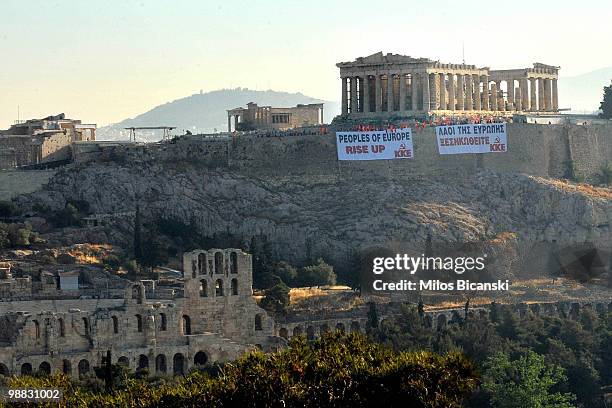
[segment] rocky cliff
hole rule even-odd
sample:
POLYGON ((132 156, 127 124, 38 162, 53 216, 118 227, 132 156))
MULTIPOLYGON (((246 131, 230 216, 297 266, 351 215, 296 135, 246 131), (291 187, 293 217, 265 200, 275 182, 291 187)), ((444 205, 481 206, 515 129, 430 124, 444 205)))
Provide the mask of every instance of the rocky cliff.
POLYGON ((134 210, 137 200, 145 214, 181 220, 208 236, 228 232, 241 236, 247 243, 252 235, 265 234, 280 257, 293 262, 303 261, 307 251, 314 256, 322 256, 338 265, 349 263, 357 250, 374 246, 385 246, 398 251, 423 252, 429 236, 436 243, 478 242, 481 250, 495 253, 495 275, 538 274, 550 269, 550 259, 536 250, 545 244, 547 254, 586 242, 597 247, 609 247, 612 212, 612 191, 530 175, 481 169, 469 174, 411 178, 356 175, 345 172, 324 175, 293 172, 274 175, 268 171, 265 177, 229 167, 202 166, 190 160, 172 161, 145 155, 140 161, 111 161, 69 167, 55 175, 45 189, 19 199, 23 208, 33 208, 35 202, 56 209, 62 209, 68 199, 89 201, 92 213, 116 213, 134 210))

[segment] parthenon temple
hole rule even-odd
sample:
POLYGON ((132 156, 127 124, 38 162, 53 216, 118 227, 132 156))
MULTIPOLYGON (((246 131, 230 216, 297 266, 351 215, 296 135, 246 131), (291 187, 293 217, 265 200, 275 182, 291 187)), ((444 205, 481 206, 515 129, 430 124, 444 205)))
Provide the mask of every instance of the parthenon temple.
POLYGON ((479 68, 473 65, 459 64, 446 64, 427 59, 380 52, 366 57, 359 57, 355 61, 338 63, 342 85, 342 114, 355 117, 401 114, 411 115, 436 114, 463 115, 494 112, 499 115, 508 115, 518 112, 533 112, 539 114, 558 112, 558 75, 559 67, 536 63, 530 68, 502 70, 491 70, 487 67, 479 68))

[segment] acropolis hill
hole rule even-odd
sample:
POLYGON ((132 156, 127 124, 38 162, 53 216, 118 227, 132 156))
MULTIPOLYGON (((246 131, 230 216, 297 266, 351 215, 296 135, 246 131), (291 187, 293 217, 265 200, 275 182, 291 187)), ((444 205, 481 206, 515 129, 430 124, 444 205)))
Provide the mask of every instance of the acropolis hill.
MULTIPOLYGON (((397 241, 422 243, 427 235, 451 241, 494 239, 498 233, 511 232, 526 246, 532 242, 579 243, 609 240, 609 219, 612 209, 609 189, 585 188, 558 179, 578 177, 595 182, 601 169, 612 158, 612 149, 608 139, 612 133, 612 126, 512 124, 508 125, 509 147, 508 153, 493 155, 463 155, 440 157, 436 151, 433 128, 414 131, 415 156, 413 160, 363 162, 337 162, 332 127, 325 134, 298 134, 307 130, 287 132, 280 137, 264 134, 243 135, 237 138, 206 139, 195 135, 156 145, 99 146, 94 150, 76 150, 75 164, 57 173, 44 190, 22 197, 18 201, 23 208, 34 208, 35 203, 54 209, 62 209, 68 199, 87 200, 92 214, 124 214, 133 211, 138 200, 148 213, 178 219, 209 235, 229 231, 245 239, 258 234, 266 234, 279 255, 295 261, 303 260, 306 245, 316 254, 339 264, 345 263, 352 252, 362 247, 385 244, 397 241)), ((121 240, 116 230, 105 237, 121 240)))

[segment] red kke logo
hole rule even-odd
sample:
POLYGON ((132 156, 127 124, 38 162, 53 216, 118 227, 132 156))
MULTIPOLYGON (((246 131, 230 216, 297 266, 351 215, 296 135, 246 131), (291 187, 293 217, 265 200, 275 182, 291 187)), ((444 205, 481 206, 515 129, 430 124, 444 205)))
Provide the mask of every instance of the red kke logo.
POLYGON ((396 158, 411 158, 412 156, 411 150, 406 148, 405 144, 402 143, 399 148, 399 149, 394 151, 395 157, 396 158))
POLYGON ((490 151, 493 152, 505 152, 506 150, 506 146, 503 142, 502 144, 501 141, 499 137, 496 137, 494 143, 490 144, 490 151))

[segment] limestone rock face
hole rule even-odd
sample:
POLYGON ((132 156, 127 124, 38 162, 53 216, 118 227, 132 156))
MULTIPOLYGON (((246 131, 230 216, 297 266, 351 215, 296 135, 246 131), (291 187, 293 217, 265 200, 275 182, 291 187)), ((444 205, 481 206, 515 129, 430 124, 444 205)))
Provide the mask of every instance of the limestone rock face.
MULTIPOLYGON (((149 159, 136 164, 94 163, 87 166, 76 166, 57 173, 45 189, 19 198, 19 205, 27 209, 39 204, 55 209, 62 209, 67 200, 84 200, 89 202, 92 213, 103 214, 133 211, 138 201, 143 214, 178 219, 193 226, 207 236, 228 232, 240 236, 247 242, 253 235, 265 234, 279 257, 294 262, 304 261, 307 251, 313 256, 322 256, 336 265, 348 264, 357 250, 374 246, 386 246, 399 251, 423 252, 426 241, 456 243, 477 242, 500 256, 497 275, 515 274, 520 269, 517 265, 518 259, 526 259, 537 243, 553 244, 557 250, 575 243, 593 242, 595 246, 609 245, 612 213, 612 192, 555 180, 519 174, 502 174, 488 170, 461 177, 400 179, 376 177, 368 178, 332 175, 327 177, 296 174, 260 177, 227 169, 217 170, 189 164, 175 166, 149 159)), ((534 268, 548 261, 534 255, 534 268)), ((132 239, 125 233, 125 244, 132 239)))

